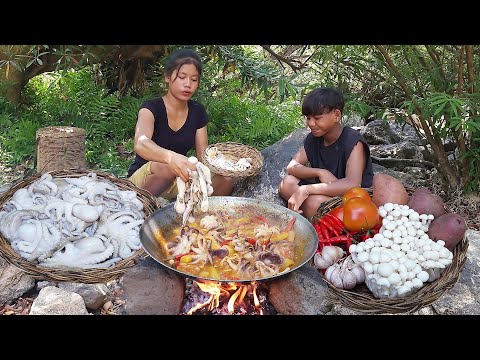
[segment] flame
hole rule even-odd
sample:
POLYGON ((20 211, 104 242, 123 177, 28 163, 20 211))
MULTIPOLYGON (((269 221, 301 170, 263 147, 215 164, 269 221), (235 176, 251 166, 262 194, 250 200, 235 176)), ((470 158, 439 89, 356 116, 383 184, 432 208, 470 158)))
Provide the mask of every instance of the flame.
POLYGON ((252 294, 253 301, 253 305, 257 313, 263 316, 263 311, 262 306, 258 298, 256 290, 258 286, 256 282, 249 284, 240 284, 232 282, 222 283, 211 281, 199 282, 198 280, 193 282, 204 292, 211 295, 205 302, 197 304, 189 310, 187 314, 191 315, 196 311, 204 307, 208 306, 208 310, 212 311, 220 306, 220 298, 223 294, 227 299, 228 297, 227 310, 229 314, 234 314, 236 309, 242 308, 247 309, 249 308, 245 301, 246 295, 250 293, 252 294))

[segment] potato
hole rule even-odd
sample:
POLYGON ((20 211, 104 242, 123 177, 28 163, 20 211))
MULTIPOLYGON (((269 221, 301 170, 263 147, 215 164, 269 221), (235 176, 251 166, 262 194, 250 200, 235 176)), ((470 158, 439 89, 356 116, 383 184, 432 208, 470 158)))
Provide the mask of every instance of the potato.
POLYGON ((432 193, 428 188, 424 187, 419 187, 415 190, 415 194, 417 192, 421 193, 420 192, 428 194, 432 194, 432 193))
POLYGON ((446 213, 444 206, 444 202, 442 198, 438 195, 431 193, 428 189, 424 188, 417 188, 410 198, 407 204, 410 208, 414 210, 420 214, 432 214, 436 218, 446 213))
POLYGON ((390 203, 402 205, 406 205, 409 200, 409 196, 406 190, 401 181, 389 175, 380 173, 374 175, 373 180, 372 190, 373 192, 372 196, 372 200, 378 208, 386 203, 390 203))
POLYGON ((445 247, 451 250, 462 240, 465 234, 467 227, 465 219, 459 215, 455 213, 446 213, 436 218, 431 222, 427 233, 430 238, 435 241, 442 240, 445 242, 445 247))

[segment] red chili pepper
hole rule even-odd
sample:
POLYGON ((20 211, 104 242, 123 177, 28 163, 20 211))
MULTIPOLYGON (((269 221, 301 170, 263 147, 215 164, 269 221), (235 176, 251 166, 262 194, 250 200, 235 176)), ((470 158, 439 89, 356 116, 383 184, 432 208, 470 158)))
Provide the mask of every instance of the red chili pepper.
POLYGON ((334 237, 329 238, 327 242, 324 243, 324 247, 326 245, 334 245, 339 246, 344 245, 347 252, 347 254, 352 241, 352 237, 348 234, 344 235, 342 235, 334 237))
POLYGON ((323 235, 319 224, 318 221, 314 221, 313 226, 317 233, 318 237, 320 241, 323 240, 323 235))
POLYGON ((256 243, 256 239, 252 238, 248 238, 246 239, 251 245, 255 245, 256 243))
POLYGON ((343 241, 348 241, 346 240, 351 239, 351 236, 347 234, 348 235, 341 235, 333 237, 332 237, 328 240, 332 242, 343 241))
POLYGON ((338 231, 343 232, 343 231, 345 228, 343 222, 336 217, 328 213, 323 217, 329 220, 332 225, 334 225, 338 231))
POLYGON ((221 242, 220 241, 220 246, 223 246, 228 244, 233 240, 225 240, 221 242))
POLYGON ((330 233, 329 235, 328 230, 323 223, 319 220, 319 224, 318 222, 323 237, 325 241, 326 240, 330 238, 330 233))
POLYGON ((339 236, 339 234, 335 227, 332 225, 328 219, 328 218, 323 217, 325 218, 320 219, 320 221, 334 236, 339 236))

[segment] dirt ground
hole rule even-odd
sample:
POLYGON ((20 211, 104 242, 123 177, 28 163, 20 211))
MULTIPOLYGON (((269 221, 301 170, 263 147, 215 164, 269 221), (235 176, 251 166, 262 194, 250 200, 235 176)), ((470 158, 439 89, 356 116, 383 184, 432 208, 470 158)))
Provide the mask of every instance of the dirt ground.
POLYGON ((17 166, 16 168, 12 168, 5 165, 0 162, 0 188, 1 188, 7 184, 12 184, 12 183, 22 179, 26 170, 25 166, 17 166))

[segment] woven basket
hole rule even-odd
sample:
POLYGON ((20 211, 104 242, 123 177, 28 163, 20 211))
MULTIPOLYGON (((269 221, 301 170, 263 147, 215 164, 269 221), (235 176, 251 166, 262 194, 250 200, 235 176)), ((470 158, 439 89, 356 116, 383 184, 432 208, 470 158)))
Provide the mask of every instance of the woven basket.
MULTIPOLYGON (((109 268, 77 269, 52 268, 39 266, 29 261, 22 257, 13 249, 8 241, 0 233, 0 255, 8 262, 16 266, 27 273, 34 278, 40 280, 60 281, 65 282, 96 283, 107 282, 118 278, 137 263, 140 257, 147 257, 142 247, 131 256, 118 262, 109 268)), ((49 172, 54 178, 59 177, 63 178, 68 177, 74 178, 88 175, 90 173, 95 173, 99 179, 107 180, 115 184, 122 190, 132 190, 136 192, 138 199, 143 203, 144 209, 145 219, 158 208, 157 202, 149 192, 138 188, 129 181, 124 179, 119 179, 110 174, 91 170, 61 170, 49 172)), ((37 174, 18 182, 0 197, 0 208, 2 208, 4 203, 10 200, 16 191, 29 185, 40 178, 42 174, 37 174)))
MULTIPOLYGON (((375 298, 373 294, 368 288, 365 283, 358 285, 352 290, 348 290, 336 288, 333 284, 324 279, 329 288, 328 301, 333 304, 338 304, 359 312, 371 314, 396 313, 411 313, 416 311, 425 306, 434 302, 448 290, 453 287, 459 278, 467 258, 468 240, 465 235, 462 240, 453 250, 453 262, 447 267, 446 267, 438 279, 425 285, 416 292, 406 297, 400 298, 383 299, 375 298)), ((318 211, 320 217, 326 214, 326 213, 342 204, 342 197, 334 197, 334 198, 321 204, 318 211)), ((410 196, 414 190, 406 188, 410 196)), ((373 189, 367 189, 371 196, 373 189)))
POLYGON ((37 172, 42 174, 49 171, 69 169, 86 169, 85 148, 86 130, 81 128, 62 126, 51 126, 43 128, 39 128, 36 133, 36 153, 35 155, 37 172))
POLYGON ((226 142, 209 145, 201 154, 201 161, 210 169, 212 173, 232 177, 244 177, 253 176, 258 174, 263 165, 263 156, 258 150, 253 147, 235 142, 226 142), (229 170, 216 166, 209 162, 206 153, 215 146, 220 153, 228 160, 230 160, 235 163, 242 158, 252 158, 252 165, 244 171, 237 171, 229 170))

